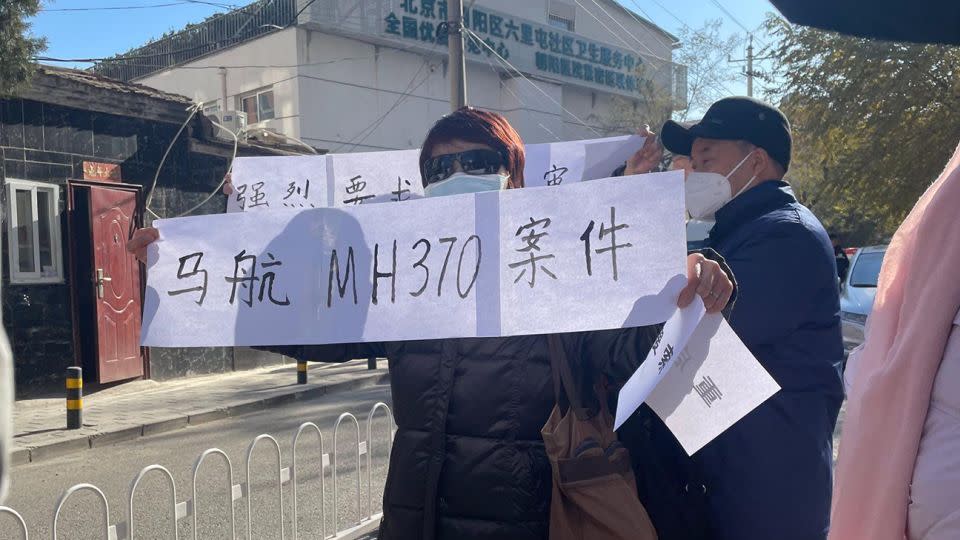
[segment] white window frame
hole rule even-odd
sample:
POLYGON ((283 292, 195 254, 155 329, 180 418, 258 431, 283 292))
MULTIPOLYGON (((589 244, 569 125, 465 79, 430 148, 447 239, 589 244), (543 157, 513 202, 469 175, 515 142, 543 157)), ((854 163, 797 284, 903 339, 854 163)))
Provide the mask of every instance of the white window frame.
POLYGON ((59 196, 60 186, 56 184, 15 179, 6 179, 7 192, 8 256, 11 284, 44 284, 64 282, 60 220, 59 196), (39 216, 37 192, 46 191, 50 193, 54 207, 49 217, 49 227, 51 234, 51 256, 55 274, 44 276, 40 265, 39 230, 39 221, 33 221, 33 234, 34 272, 23 272, 19 270, 19 243, 16 233, 19 217, 16 210, 16 191, 30 191, 33 216, 39 216))
MULTIPOLYGON (((549 0, 547 7, 547 22, 549 26, 562 29, 571 32, 575 32, 576 25, 577 7, 572 3, 562 0, 549 0)), ((581 9, 587 9, 581 5, 581 9)))
POLYGON ((277 108, 276 95, 272 86, 241 94, 237 98, 237 111, 246 112, 243 106, 244 99, 253 98, 256 104, 257 118, 257 122, 251 122, 248 117, 248 124, 260 123, 278 118, 276 108, 277 108), (260 95, 270 93, 273 95, 273 114, 272 118, 266 119, 261 118, 262 114, 260 108, 260 95))
POLYGON ((575 32, 575 21, 565 17, 551 13, 548 13, 548 23, 550 26, 571 32, 575 32))

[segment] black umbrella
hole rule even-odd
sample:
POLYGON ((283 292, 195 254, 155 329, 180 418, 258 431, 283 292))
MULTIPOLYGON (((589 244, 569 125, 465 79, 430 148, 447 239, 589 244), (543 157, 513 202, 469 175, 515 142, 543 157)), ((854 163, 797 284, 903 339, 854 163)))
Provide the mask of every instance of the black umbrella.
POLYGON ((859 36, 888 40, 928 43, 960 44, 960 0, 771 0, 772 4, 792 23, 859 36))

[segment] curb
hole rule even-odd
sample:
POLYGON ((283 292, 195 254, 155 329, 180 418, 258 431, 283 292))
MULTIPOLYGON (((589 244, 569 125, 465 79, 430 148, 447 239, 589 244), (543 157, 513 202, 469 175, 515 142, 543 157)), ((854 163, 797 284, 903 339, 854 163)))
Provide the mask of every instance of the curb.
POLYGON ((354 390, 384 383, 389 381, 389 372, 366 374, 351 379, 277 395, 265 398, 181 416, 173 417, 161 421, 129 427, 121 427, 111 431, 103 431, 80 437, 17 449, 11 453, 11 465, 20 465, 42 461, 73 454, 80 451, 132 440, 139 438, 168 432, 263 410, 273 406, 287 404, 297 401, 350 390, 354 390))

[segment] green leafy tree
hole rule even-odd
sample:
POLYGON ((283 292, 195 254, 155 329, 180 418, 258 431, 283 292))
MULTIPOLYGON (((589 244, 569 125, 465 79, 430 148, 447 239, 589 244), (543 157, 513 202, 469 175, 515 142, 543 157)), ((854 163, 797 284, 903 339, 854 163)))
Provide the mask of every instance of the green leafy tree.
POLYGON ((679 121, 696 120, 704 113, 709 106, 720 99, 733 95, 731 89, 732 85, 743 80, 744 76, 739 67, 729 62, 730 57, 742 54, 743 38, 737 33, 725 37, 721 35, 722 27, 722 19, 706 20, 701 27, 694 29, 685 26, 678 34, 682 45, 675 55, 675 61, 687 68, 687 97, 685 106, 674 111, 674 119, 679 121))
POLYGON ((738 68, 727 61, 730 57, 738 53, 743 41, 739 35, 721 36, 722 20, 706 20, 700 28, 682 27, 678 36, 682 46, 674 53, 673 62, 685 68, 686 92, 685 99, 677 101, 670 90, 675 75, 671 72, 674 66, 651 58, 640 65, 636 74, 641 82, 640 99, 615 98, 611 111, 603 124, 609 133, 633 132, 644 123, 657 131, 664 121, 671 118, 680 121, 697 119, 712 103, 731 94, 730 85, 743 77, 738 68))
POLYGON ((767 30, 778 39, 774 53, 780 62, 767 95, 777 100, 792 124, 794 136, 794 159, 788 176, 801 197, 827 225, 855 246, 885 240, 892 234, 926 188, 938 176, 960 139, 960 49, 954 47, 897 43, 851 37, 793 25, 773 15, 767 19, 767 30))
POLYGON ((30 25, 27 19, 35 15, 40 10, 40 0, 0 0, 0 95, 9 95, 28 81, 35 68, 33 58, 45 49, 45 40, 29 35, 30 25))

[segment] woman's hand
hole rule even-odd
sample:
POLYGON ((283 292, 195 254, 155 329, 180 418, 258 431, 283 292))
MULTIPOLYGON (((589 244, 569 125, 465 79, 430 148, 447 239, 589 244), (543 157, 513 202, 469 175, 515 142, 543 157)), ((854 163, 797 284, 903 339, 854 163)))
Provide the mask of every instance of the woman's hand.
POLYGON ((227 172, 224 183, 222 189, 223 194, 229 196, 234 192, 234 188, 232 184, 232 172, 227 172))
POLYGON ((139 262, 146 264, 146 257, 147 247, 154 242, 159 239, 159 231, 155 228, 149 227, 136 230, 131 238, 126 245, 126 250, 130 253, 134 254, 139 262))

